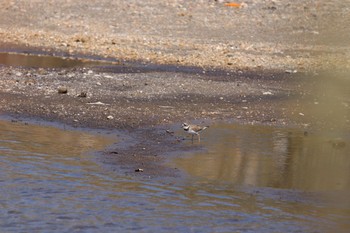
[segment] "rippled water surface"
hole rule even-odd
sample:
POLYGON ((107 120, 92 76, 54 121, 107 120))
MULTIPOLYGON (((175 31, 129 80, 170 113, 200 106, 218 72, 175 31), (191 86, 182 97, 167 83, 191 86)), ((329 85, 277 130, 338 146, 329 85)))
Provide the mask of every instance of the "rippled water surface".
POLYGON ((349 136, 346 132, 343 136, 345 144, 330 141, 327 135, 306 135, 298 130, 276 129, 268 127, 225 125, 214 125, 203 136, 202 143, 205 148, 202 152, 182 156, 169 163, 185 170, 190 176, 188 180, 174 184, 163 183, 118 175, 102 166, 96 155, 88 151, 100 149, 111 143, 111 139, 100 135, 95 135, 82 132, 0 121, 0 232, 126 232, 130 231, 149 232, 328 232, 345 232, 349 227, 350 208, 349 195, 350 185, 349 178, 350 158, 348 152, 349 136))

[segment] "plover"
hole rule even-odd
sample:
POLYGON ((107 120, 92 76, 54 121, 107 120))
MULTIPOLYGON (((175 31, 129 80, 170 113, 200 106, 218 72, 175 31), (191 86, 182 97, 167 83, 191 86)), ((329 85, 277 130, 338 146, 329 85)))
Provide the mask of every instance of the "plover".
POLYGON ((193 143, 193 139, 194 135, 197 135, 198 137, 198 141, 200 141, 200 135, 199 133, 209 127, 210 126, 202 126, 191 124, 183 123, 182 126, 183 129, 188 133, 192 135, 192 141, 193 143))

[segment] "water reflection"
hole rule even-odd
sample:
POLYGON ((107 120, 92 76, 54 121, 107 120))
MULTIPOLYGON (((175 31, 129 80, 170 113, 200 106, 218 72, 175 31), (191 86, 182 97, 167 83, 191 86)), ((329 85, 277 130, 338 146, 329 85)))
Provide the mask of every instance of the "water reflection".
MULTIPOLYGON (((20 123, 11 123, 0 121, 0 127, 1 131, 0 136, 0 152, 3 159, 2 178, 10 180, 25 179, 42 180, 40 179, 51 180, 64 179, 67 184, 71 181, 79 179, 84 175, 89 176, 89 171, 96 163, 89 159, 85 154, 90 150, 102 149, 113 141, 111 138, 103 137, 91 134, 74 131, 66 131, 51 127, 44 127, 36 125, 28 125, 20 123), (85 169, 81 170, 82 165, 85 169), (42 170, 51 172, 44 172, 42 170)), ((88 182, 95 183, 96 179, 92 179, 88 182)))
POLYGON ((77 59, 60 57, 40 55, 21 54, 13 53, 0 53, 0 64, 11 66, 33 67, 46 68, 67 68, 79 66, 89 66, 100 65, 103 63, 96 61, 92 61, 81 59, 77 59))
POLYGON ((203 143, 209 149, 206 151, 184 156, 174 161, 177 165, 186 170, 189 174, 209 180, 237 184, 276 188, 295 189, 309 191, 350 190, 350 158, 348 154, 349 134, 344 132, 342 139, 335 139, 327 137, 319 133, 311 133, 306 135, 304 131, 293 129, 279 129, 262 126, 245 126, 229 124, 213 125, 205 135, 203 143), (334 140, 341 140, 341 146, 335 144, 334 140))
MULTIPOLYGON (((243 189, 258 189, 259 195, 250 198, 268 197, 268 199, 262 198, 264 209, 283 212, 284 217, 286 213, 293 215, 297 213, 302 214, 306 218, 321 218, 324 223, 331 225, 337 221, 337 232, 345 232, 349 228, 350 212, 350 159, 349 152, 350 134, 347 130, 339 131, 335 135, 342 135, 342 138, 334 138, 334 132, 331 134, 319 132, 309 133, 297 129, 275 128, 264 126, 253 126, 229 124, 212 125, 203 135, 201 143, 206 149, 201 151, 186 154, 170 162, 174 166, 184 169, 190 176, 200 181, 202 185, 225 186, 243 189), (307 195, 304 191, 316 194, 305 201, 307 195), (296 202, 292 205, 281 204, 286 200, 296 202), (319 198, 323 198, 321 202, 312 203, 319 198), (268 200, 269 204, 264 202, 268 200)), ((324 229, 320 232, 332 232, 324 229)))
POLYGON ((232 135, 226 127, 214 127, 214 131, 221 129, 227 136, 213 137, 217 144, 224 139, 226 155, 218 156, 222 160, 205 156, 194 163, 197 173, 204 166, 209 166, 213 182, 209 182, 205 179, 191 180, 180 184, 136 179, 119 175, 104 168, 95 155, 84 153, 91 149, 100 149, 111 142, 109 138, 80 132, 0 121, 0 230, 6 232, 126 232, 131 231, 154 232, 233 232, 241 231, 252 232, 292 232, 316 232, 349 229, 349 206, 336 206, 317 200, 316 195, 301 193, 293 190, 265 189, 242 190, 229 182, 223 183, 217 182, 216 178, 235 177, 252 184, 262 181, 268 180, 264 174, 270 172, 267 168, 274 170, 277 174, 289 162, 285 158, 277 162, 271 160, 268 153, 258 153, 259 149, 273 148, 276 154, 280 153, 288 157, 287 141, 284 131, 253 127, 243 132, 244 126, 232 126, 238 134, 232 135), (237 173, 231 171, 230 164, 237 162, 232 157, 232 150, 239 155, 237 170, 245 164, 248 172, 243 169, 237 173), (217 173, 217 167, 225 168, 225 173, 217 173), (232 140, 241 147, 235 151, 236 146, 232 144, 232 140), (245 141, 250 137, 255 137, 256 141, 245 141), (259 147, 260 143, 268 146, 259 147), (255 168, 263 169, 260 173, 255 168), (274 139, 269 138, 274 134, 274 139))

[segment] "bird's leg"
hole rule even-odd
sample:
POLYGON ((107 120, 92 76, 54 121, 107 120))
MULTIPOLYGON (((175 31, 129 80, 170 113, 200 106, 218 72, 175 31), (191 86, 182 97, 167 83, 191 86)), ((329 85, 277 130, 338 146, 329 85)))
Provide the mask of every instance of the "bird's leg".
POLYGON ((198 134, 198 140, 200 143, 200 134, 198 134))
POLYGON ((194 135, 192 133, 192 142, 193 144, 193 139, 194 135))

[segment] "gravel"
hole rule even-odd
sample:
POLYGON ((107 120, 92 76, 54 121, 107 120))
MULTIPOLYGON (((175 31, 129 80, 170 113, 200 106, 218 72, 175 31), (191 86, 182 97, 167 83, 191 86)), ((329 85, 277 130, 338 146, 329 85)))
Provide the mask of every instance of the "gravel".
POLYGON ((153 63, 187 65, 225 69, 252 68, 274 69, 303 71, 312 69, 339 68, 349 67, 349 49, 348 42, 350 37, 350 5, 340 0, 327 1, 297 0, 292 2, 285 0, 244 0, 245 7, 235 8, 225 6, 226 1, 200 0, 191 1, 181 0, 155 1, 110 1, 106 0, 96 1, 50 1, 38 0, 34 2, 15 0, 0 3, 0 42, 33 47, 39 47, 51 53, 59 53, 66 55, 85 54, 116 58, 122 60, 144 61, 153 63))

